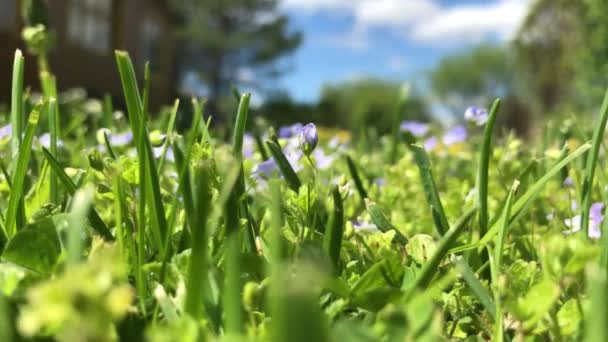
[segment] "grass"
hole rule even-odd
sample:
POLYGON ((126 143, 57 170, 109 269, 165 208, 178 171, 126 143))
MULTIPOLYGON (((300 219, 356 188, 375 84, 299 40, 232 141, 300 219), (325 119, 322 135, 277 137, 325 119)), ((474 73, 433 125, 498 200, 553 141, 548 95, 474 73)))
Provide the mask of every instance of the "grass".
MULTIPOLYGON (((604 131, 608 115, 608 95, 596 123, 560 121, 545 128, 542 144, 495 132, 500 100, 494 102, 485 128, 468 126, 468 141, 426 149, 412 136, 398 130, 401 112, 387 114, 395 118, 395 129, 382 139, 386 144, 354 139, 330 144, 332 130, 320 130, 318 152, 298 159, 299 137, 276 138, 277 127, 258 128, 249 135, 251 95, 234 89, 234 122, 229 124, 232 141, 223 141, 200 99, 192 99, 193 121, 184 132, 176 129, 183 110, 179 100, 153 114, 148 106, 151 94, 149 67, 144 68, 141 85, 128 53, 118 51, 115 57, 127 111, 121 119, 111 98, 71 100, 55 89, 59 82, 48 68, 41 73, 41 102, 23 91, 23 55, 15 54, 11 107, 6 116, 14 134, 0 141, 1 173, 0 340, 101 340, 196 341, 203 340, 342 341, 476 339, 503 341, 526 339, 605 341, 608 250, 607 235, 591 239, 590 205, 605 198, 606 178, 600 167, 606 163, 604 131), (132 131, 132 140, 117 144, 115 135, 132 131), (82 108, 85 102, 99 104, 96 114, 82 108), (38 137, 48 132, 51 140, 45 147, 38 137), (580 208, 572 210, 571 199, 582 200, 580 208), (576 215, 581 214, 581 226, 571 228, 576 215), (575 180, 575 187, 563 184, 566 176, 575 180)), ((445 129, 433 123, 426 137, 443 135, 445 129)), ((394 108, 402 108, 407 93, 394 108)))

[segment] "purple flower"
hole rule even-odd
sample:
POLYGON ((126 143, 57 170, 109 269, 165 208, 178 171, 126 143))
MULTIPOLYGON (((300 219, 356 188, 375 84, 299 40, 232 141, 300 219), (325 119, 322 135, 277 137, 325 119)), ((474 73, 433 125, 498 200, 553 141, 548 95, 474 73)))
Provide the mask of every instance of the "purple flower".
POLYGON ((262 162, 255 166, 252 172, 252 175, 256 178, 258 178, 263 175, 268 178, 272 176, 272 174, 278 171, 278 167, 274 159, 275 158, 270 158, 265 161, 262 162))
POLYGON ((425 140, 424 145, 425 146, 423 146, 426 151, 431 151, 435 149, 437 147, 438 143, 438 139, 434 136, 431 137, 425 140))
POLYGON ((255 140, 251 134, 249 133, 245 133, 243 137, 243 146, 242 153, 244 158, 248 159, 252 157, 254 152, 254 148, 255 140))
MULTIPOLYGON (((51 140, 50 134, 48 133, 43 133, 38 139, 39 144, 44 147, 48 149, 50 148, 51 140)), ((59 140, 57 140, 57 146, 59 147, 63 147, 64 145, 63 141, 59 140)))
POLYGON ((472 106, 467 108, 464 114, 465 121, 466 120, 470 122, 474 122, 477 126, 481 126, 485 124, 487 122, 488 118, 488 113, 486 109, 481 107, 476 106, 472 106))
POLYGON ((133 139, 133 134, 130 130, 121 134, 112 134, 109 136, 110 144, 116 146, 123 146, 129 144, 133 139))
MULTIPOLYGON (((252 171, 252 177, 253 177, 259 180, 262 176, 266 178, 270 178, 274 174, 279 171, 278 165, 273 157, 272 157, 267 160, 260 163, 255 166, 252 171)), ((302 165, 299 161, 302 155, 302 152, 296 152, 292 153, 287 153, 285 156, 294 171, 296 172, 302 169, 302 165)))
POLYGON ((318 142, 318 135, 316 126, 312 123, 307 123, 301 130, 299 134, 300 144, 302 150, 308 157, 315 148, 318 142))
POLYGON ((573 187, 574 185, 574 180, 570 177, 568 175, 568 177, 564 179, 563 184, 564 186, 570 188, 568 187, 573 187))
POLYGON ((373 183, 377 185, 379 187, 383 187, 386 183, 386 182, 385 178, 381 178, 381 177, 379 178, 375 178, 373 181, 373 183))
MULTIPOLYGON (((174 162, 174 154, 172 148, 169 146, 166 151, 165 158, 167 160, 171 162, 174 162)), ((159 158, 162 156, 163 146, 159 146, 157 147, 153 147, 153 153, 155 157, 155 158, 159 158)))
POLYGON ((2 127, 0 127, 0 140, 2 140, 6 138, 10 138, 12 130, 12 128, 11 124, 9 124, 2 127))
POLYGON ((313 153, 317 166, 318 169, 324 170, 330 167, 333 163, 335 159, 335 155, 327 155, 322 149, 318 149, 313 152, 313 153))
POLYGON ((378 231, 378 229, 376 225, 372 223, 363 221, 356 220, 352 221, 350 221, 355 231, 364 232, 374 232, 378 231))
MULTIPOLYGON (((592 204, 590 209, 589 228, 588 236, 591 238, 601 238, 601 227, 603 220, 603 214, 604 204, 600 202, 592 204)), ((581 230, 581 215, 577 215, 572 218, 564 221, 565 225, 571 229, 564 231, 565 234, 569 234, 577 232, 581 230)))
POLYGON ((281 126, 279 129, 279 138, 289 138, 298 134, 299 134, 303 127, 304 126, 300 123, 295 123, 295 124, 288 126, 281 126))
POLYGON ((429 129, 429 125, 428 124, 416 121, 404 121, 400 124, 400 128, 402 131, 406 131, 417 137, 419 137, 423 136, 427 133, 429 129))
POLYGON ((465 127, 461 125, 459 125, 450 129, 444 134, 443 138, 443 142, 446 146, 450 146, 454 144, 463 142, 467 139, 468 135, 467 131, 465 127))

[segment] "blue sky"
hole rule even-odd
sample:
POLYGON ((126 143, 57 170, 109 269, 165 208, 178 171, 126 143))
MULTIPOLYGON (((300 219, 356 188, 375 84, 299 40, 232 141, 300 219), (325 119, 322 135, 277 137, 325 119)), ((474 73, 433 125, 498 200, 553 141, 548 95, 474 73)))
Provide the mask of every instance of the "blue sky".
POLYGON ((290 70, 279 82, 298 101, 316 101, 324 83, 337 82, 369 75, 400 81, 419 81, 426 71, 436 65, 442 56, 467 48, 484 41, 506 42, 513 36, 530 6, 532 0, 310 0, 282 0, 281 9, 291 17, 291 27, 304 33, 304 41, 300 48, 287 60, 290 70))

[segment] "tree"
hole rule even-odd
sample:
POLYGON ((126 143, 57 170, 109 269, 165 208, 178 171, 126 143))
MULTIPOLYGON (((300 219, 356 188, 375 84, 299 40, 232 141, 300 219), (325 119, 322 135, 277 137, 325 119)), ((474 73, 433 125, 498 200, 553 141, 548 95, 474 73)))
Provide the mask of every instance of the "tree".
POLYGON ((523 134, 528 131, 530 118, 529 111, 517 92, 515 71, 511 54, 505 47, 490 45, 481 45, 471 50, 444 57, 436 68, 430 72, 429 78, 433 93, 442 103, 446 105, 455 113, 463 113, 466 108, 471 105, 486 105, 498 97, 502 98, 502 111, 509 114, 500 116, 500 123, 523 134))
POLYGON ((461 53, 444 57, 436 68, 430 72, 430 81, 433 92, 441 101, 456 111, 460 111, 475 102, 487 102, 496 97, 503 97, 513 92, 514 75, 511 58, 504 47, 489 45, 482 45, 471 50, 461 53))
POLYGON ((275 63, 281 57, 291 52, 298 47, 301 41, 301 33, 288 31, 288 17, 278 13, 277 0, 171 0, 170 5, 176 12, 179 24, 178 35, 183 40, 182 63, 187 68, 197 70, 208 88, 210 104, 217 104, 221 96, 228 93, 232 84, 250 87, 259 87, 261 80, 278 77, 284 70, 275 63))
POLYGON ((524 21, 513 43, 519 73, 522 77, 521 85, 527 95, 527 100, 535 104, 537 110, 542 113, 553 111, 572 100, 575 94, 575 79, 580 62, 581 50, 586 49, 585 38, 582 30, 586 12, 586 4, 582 1, 560 0, 538 0, 532 7, 528 15, 524 21))
POLYGON ((332 118, 335 122, 334 124, 349 129, 354 132, 359 132, 374 128, 380 133, 391 132, 395 122, 395 115, 398 114, 402 119, 413 120, 427 119, 428 115, 425 102, 414 94, 409 95, 402 113, 398 113, 401 94, 401 84, 373 78, 363 78, 324 86, 318 107, 320 114, 323 118, 332 118))

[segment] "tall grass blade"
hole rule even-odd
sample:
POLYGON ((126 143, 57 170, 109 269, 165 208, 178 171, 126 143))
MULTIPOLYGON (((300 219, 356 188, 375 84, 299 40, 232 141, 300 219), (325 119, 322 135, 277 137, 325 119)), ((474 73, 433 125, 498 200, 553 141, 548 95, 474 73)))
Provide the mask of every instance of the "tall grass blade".
POLYGON ((442 238, 439 242, 435 251, 428 261, 423 265, 422 269, 415 279, 405 296, 407 302, 417 290, 426 288, 429 284, 438 270, 440 263, 447 254, 452 245, 468 225, 469 222, 476 212, 477 208, 472 208, 465 212, 453 227, 442 238))
POLYGON ((188 216, 192 239, 191 254, 188 270, 187 291, 185 309, 187 313, 197 320, 201 319, 203 315, 203 296, 205 292, 205 285, 207 282, 207 263, 208 243, 207 222, 211 199, 210 195, 209 180, 211 174, 209 165, 204 162, 198 166, 197 178, 197 194, 195 202, 196 210, 196 214, 188 216))
POLYGON ((268 147, 270 152, 274 159, 281 173, 285 179, 290 189, 297 193, 298 193, 302 183, 286 157, 283 152, 280 146, 275 142, 267 139, 266 143, 268 147))
POLYGON ((417 145, 410 145, 410 148, 414 155, 414 158, 419 170, 422 183, 428 203, 431 208, 431 211, 436 228, 440 236, 442 236, 449 230, 449 224, 444 211, 436 186, 432 173, 429 159, 425 149, 417 145))
MULTIPOLYGON (((57 156, 58 124, 59 115, 57 102, 55 98, 50 98, 48 104, 48 113, 50 141, 50 152, 54 158, 57 156)), ((59 203, 59 195, 57 189, 57 177, 55 173, 51 173, 50 176, 49 193, 50 201, 55 204, 59 203)))
POLYGON ((354 162, 351 157, 347 154, 346 159, 348 168, 355 185, 355 187, 360 196, 362 201, 369 197, 368 196, 367 192, 364 187, 356 166, 354 162))
POLYGON ((12 160, 17 160, 20 145, 24 126, 23 99, 24 62, 24 58, 20 50, 16 50, 13 65, 12 81, 11 102, 11 126, 12 130, 11 139, 11 152, 12 160))
POLYGON ((72 206, 70 214, 68 231, 67 260, 69 264, 75 264, 81 261, 83 257, 83 230, 86 226, 86 219, 91 209, 94 195, 94 189, 90 187, 86 187, 82 190, 80 190, 74 195, 74 199, 72 202, 72 206))
POLYGON ((341 194, 337 186, 333 186, 331 190, 334 208, 329 220, 324 234, 323 247, 325 253, 329 256, 333 263, 335 272, 338 274, 340 257, 340 253, 344 231, 344 212, 341 194))
POLYGON ((604 97, 600 112, 600 118, 598 124, 595 126, 590 153, 587 157, 586 164, 585 175, 582 188, 581 212, 581 230, 588 234, 589 232, 589 222, 592 193, 593 185, 599 154, 608 120, 608 90, 607 90, 604 97))
POLYGON ((604 341, 608 340, 608 315, 608 283, 605 270, 601 269, 594 264, 588 267, 586 271, 589 301, 589 305, 585 315, 586 318, 584 328, 584 340, 589 342, 604 341))
POLYGON ((488 211, 488 181, 489 165, 492 153, 492 137, 498 111, 501 103, 500 99, 496 99, 493 104, 489 114, 488 120, 485 127, 483 141, 478 169, 477 182, 479 209, 479 215, 480 233, 482 237, 485 234, 488 228, 488 222, 489 218, 488 211))
MULTIPOLYGON (((65 172, 58 162, 46 148, 42 147, 43 156, 45 157, 50 167, 64 187, 71 196, 75 196, 78 189, 77 185, 72 180, 65 172)), ((88 216, 89 222, 94 230, 103 237, 106 241, 113 241, 114 238, 109 229, 94 208, 90 210, 88 216)))
POLYGON ((408 241, 406 237, 394 226, 390 222, 383 212, 377 205, 376 203, 366 198, 365 204, 368 212, 373 223, 377 226, 379 230, 386 233, 391 230, 395 232, 395 239, 400 243, 405 246, 408 241))
MULTIPOLYGON (((237 160, 241 160, 242 156, 243 143, 249 109, 249 105, 251 96, 249 92, 241 95, 234 127, 232 143, 233 151, 233 157, 237 160)), ((248 252, 252 252, 256 250, 255 241, 257 233, 249 217, 249 209, 247 201, 245 197, 245 179, 244 172, 241 172, 235 190, 236 191, 235 196, 239 203, 239 217, 247 220, 245 237, 247 250, 248 252)), ((240 169, 243 170, 242 164, 240 169)))
MULTIPOLYGON (((512 214, 510 218, 509 227, 516 222, 524 215, 531 204, 539 195, 545 185, 555 176, 559 173, 562 168, 583 154, 591 148, 591 144, 585 143, 576 150, 562 159, 550 169, 536 182, 529 187, 528 191, 519 198, 512 206, 512 214)), ((494 238, 500 229, 499 225, 495 223, 490 228, 487 233, 483 236, 478 245, 480 247, 486 244, 494 238)))
MULTIPOLYGON (((152 230, 152 236, 157 249, 162 252, 167 238, 167 225, 164 208, 160 191, 159 180, 151 145, 146 127, 147 109, 141 99, 132 63, 127 53, 122 51, 116 51, 115 54, 118 68, 129 115, 129 121, 135 138, 140 168, 140 186, 140 196, 145 199, 151 217, 150 221, 152 230)), ((144 217, 140 217, 140 229, 145 225, 144 217)))
POLYGON ((463 259, 457 261, 456 265, 457 265, 459 271, 469 288, 488 312, 491 317, 496 317, 496 307, 488 290, 485 288, 483 286, 473 271, 470 267, 463 259))
POLYGON ((33 140, 39 119, 40 113, 43 107, 43 103, 38 103, 30 114, 28 120, 23 141, 20 146, 16 161, 17 161, 14 173, 12 176, 12 186, 5 219, 6 231, 7 236, 11 238, 21 227, 17 225, 17 220, 18 210, 25 194, 24 184, 30 158, 33 140))

